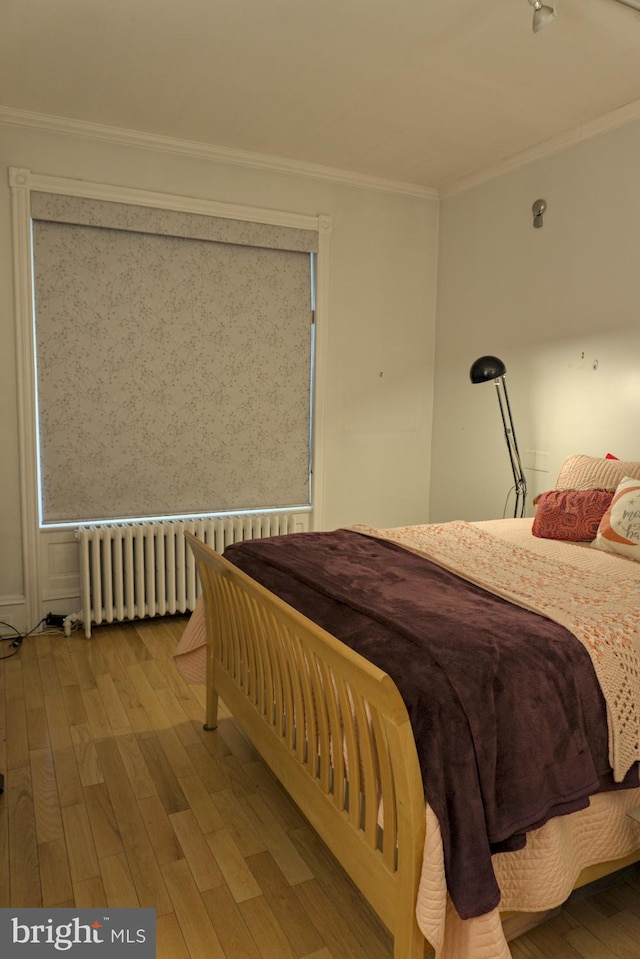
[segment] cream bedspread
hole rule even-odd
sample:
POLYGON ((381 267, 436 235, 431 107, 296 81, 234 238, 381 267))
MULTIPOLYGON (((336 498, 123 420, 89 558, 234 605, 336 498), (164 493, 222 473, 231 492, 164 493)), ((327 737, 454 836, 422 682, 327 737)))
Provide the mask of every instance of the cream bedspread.
MULTIPOLYGON (((437 818, 427 804, 425 853, 416 911, 418 923, 424 935, 434 947, 436 959, 509 959, 510 953, 499 911, 541 912, 559 906, 570 893, 581 871, 590 865, 623 857, 640 847, 640 826, 627 815, 628 810, 640 804, 640 788, 595 795, 589 807, 573 814, 552 819, 541 828, 528 834, 526 848, 512 853, 501 853, 493 856, 494 869, 501 892, 500 908, 474 919, 460 920, 447 894, 441 836, 437 818)), ((613 594, 623 582, 622 593, 640 585, 640 563, 592 549, 587 545, 540 539, 532 536, 530 518, 481 522, 474 525, 480 530, 529 550, 534 554, 565 564, 569 569, 594 574, 605 593, 613 594)), ((174 653, 177 668, 188 682, 203 683, 206 675, 206 635, 203 604, 199 602, 174 653)))
POLYGON ((379 531, 368 527, 354 527, 365 533, 387 539, 428 558, 470 581, 522 607, 545 616, 569 630, 588 651, 606 702, 609 734, 609 762, 617 782, 621 782, 629 769, 640 757, 640 597, 637 580, 633 574, 636 563, 617 563, 618 575, 604 576, 602 570, 583 568, 577 577, 575 567, 514 542, 508 546, 480 525, 460 521, 379 531))

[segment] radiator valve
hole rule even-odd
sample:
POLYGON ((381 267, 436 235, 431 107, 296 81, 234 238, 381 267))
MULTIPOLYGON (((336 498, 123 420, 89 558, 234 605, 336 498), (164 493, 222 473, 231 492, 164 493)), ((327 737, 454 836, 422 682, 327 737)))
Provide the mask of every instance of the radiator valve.
POLYGON ((82 613, 71 613, 65 617, 63 624, 64 634, 68 638, 71 634, 71 632, 74 625, 82 623, 82 613))

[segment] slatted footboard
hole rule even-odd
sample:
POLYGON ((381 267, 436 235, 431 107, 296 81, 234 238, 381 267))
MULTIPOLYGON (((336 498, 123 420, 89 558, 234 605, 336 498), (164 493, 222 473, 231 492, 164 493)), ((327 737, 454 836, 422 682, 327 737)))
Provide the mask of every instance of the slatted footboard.
POLYGON ((186 535, 195 556, 203 591, 207 622, 208 646, 206 728, 216 727, 218 696, 222 698, 260 754, 394 936, 394 959, 422 959, 426 943, 416 923, 415 910, 425 833, 425 802, 416 749, 406 707, 390 677, 279 599, 188 532, 186 535))

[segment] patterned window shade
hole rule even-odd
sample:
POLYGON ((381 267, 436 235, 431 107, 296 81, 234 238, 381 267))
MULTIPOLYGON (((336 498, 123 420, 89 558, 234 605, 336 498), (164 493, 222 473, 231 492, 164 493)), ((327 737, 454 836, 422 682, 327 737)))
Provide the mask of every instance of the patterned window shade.
POLYGON ((311 287, 312 249, 317 236, 306 231, 222 219, 225 240, 201 233, 220 218, 143 209, 101 201, 33 194, 32 203, 38 409, 42 524, 306 505, 310 504, 310 398, 312 336, 311 287), (89 208, 91 223, 77 210, 78 206, 89 208), (111 218, 99 216, 98 206, 106 207, 111 218), (183 226, 192 217, 191 232, 183 226))

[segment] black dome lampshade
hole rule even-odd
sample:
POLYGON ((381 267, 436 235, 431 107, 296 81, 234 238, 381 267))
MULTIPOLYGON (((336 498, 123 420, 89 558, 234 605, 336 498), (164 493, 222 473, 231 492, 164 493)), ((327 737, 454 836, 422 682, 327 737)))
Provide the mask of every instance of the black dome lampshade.
POLYGON ((506 367, 502 360, 494 356, 487 355, 479 358, 472 364, 470 371, 471 382, 475 384, 490 381, 502 376, 506 373, 506 367))
POLYGON ((494 381, 495 385, 514 482, 514 487, 516 498, 514 512, 514 517, 524 517, 525 511, 527 490, 526 479, 523 471, 511 412, 506 383, 506 367, 503 361, 493 355, 486 355, 475 360, 470 369, 470 380, 474 384, 494 381))

